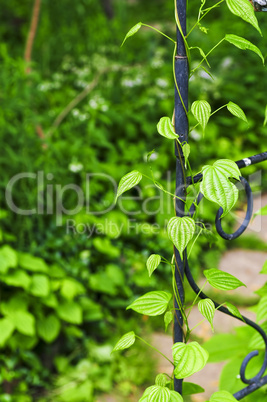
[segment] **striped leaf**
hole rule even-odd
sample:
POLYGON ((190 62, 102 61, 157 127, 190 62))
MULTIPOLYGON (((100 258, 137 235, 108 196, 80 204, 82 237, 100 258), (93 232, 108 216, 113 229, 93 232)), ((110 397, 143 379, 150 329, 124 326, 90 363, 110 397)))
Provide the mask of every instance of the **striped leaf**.
POLYGON ((172 296, 170 293, 162 291, 151 291, 140 297, 127 307, 127 309, 132 309, 138 313, 150 316, 157 316, 163 314, 166 310, 170 301, 172 296))
POLYGON ((211 286, 217 289, 224 290, 232 290, 237 288, 241 286, 247 286, 238 279, 232 275, 230 274, 217 269, 208 269, 203 272, 208 281, 211 286))
POLYGON ((155 386, 152 387, 148 396, 148 402, 169 402, 170 398, 170 391, 168 388, 155 385, 155 386))
POLYGON ((175 391, 170 391, 170 398, 169 402, 183 402, 184 400, 180 394, 175 391))
POLYGON ((138 32, 142 25, 142 24, 140 21, 139 23, 135 25, 129 30, 124 39, 121 45, 121 47, 122 47, 127 39, 132 36, 138 32))
POLYGON ((247 122, 247 118, 243 110, 236 104, 232 102, 230 102, 227 104, 227 108, 230 113, 246 122, 247 122))
POLYGON ((214 331, 213 322, 215 311, 215 306, 212 300, 210 299, 202 299, 204 300, 200 300, 198 304, 198 308, 200 312, 209 322, 213 331, 214 331))
POLYGON ((247 49, 252 51, 258 55, 261 59, 264 65, 264 58, 260 49, 249 41, 243 38, 236 35, 231 34, 227 34, 225 37, 225 40, 237 47, 243 50, 245 50, 247 49))
POLYGON ((122 177, 119 183, 116 199, 122 194, 135 186, 140 182, 142 178, 142 174, 139 172, 135 170, 134 170, 122 177))
POLYGON ((119 341, 117 342, 112 351, 112 352, 120 350, 123 350, 128 348, 134 344, 136 337, 135 339, 135 334, 132 330, 121 337, 119 341))
POLYGON ((262 297, 257 307, 257 322, 258 322, 265 319, 266 321, 267 317, 267 295, 263 297, 262 297))
POLYGON ((227 391, 218 391, 213 394, 210 399, 210 402, 236 402, 237 400, 234 396, 227 391))
POLYGON ((194 234, 195 230, 195 222, 192 218, 186 217, 174 217, 170 219, 170 220, 167 227, 167 232, 170 239, 173 243, 179 252, 181 256, 184 250, 189 242, 192 238, 194 234))
POLYGON ((241 18, 245 21, 249 23, 256 28, 261 35, 262 35, 261 31, 259 27, 257 19, 255 15, 253 6, 252 6, 248 0, 226 0, 227 5, 230 11, 235 15, 241 18))
POLYGON ((148 271, 150 277, 154 271, 159 265, 161 261, 161 256, 156 254, 151 254, 146 263, 146 264, 148 271))
POLYGON ((232 209, 236 202, 238 198, 238 191, 235 185, 228 180, 229 176, 238 180, 241 175, 240 171, 235 162, 226 159, 222 159, 215 162, 212 166, 208 165, 203 166, 202 170, 203 176, 203 180, 201 183, 200 190, 207 199, 211 201, 216 203, 223 208, 223 217, 232 209))
POLYGON ((202 127, 204 133, 207 124, 209 120, 211 113, 211 107, 209 103, 207 101, 203 100, 199 100, 192 103, 191 109, 192 113, 196 119, 202 127))
POLYGON ((169 117, 162 117, 157 125, 157 129, 159 134, 168 139, 177 139, 178 137, 178 136, 175 132, 174 126, 173 125, 169 117))
POLYGON ((203 369, 207 362, 209 356, 207 351, 200 346, 198 342, 193 342, 186 344, 179 342, 174 344, 172 348, 173 352, 173 358, 175 366, 174 374, 177 379, 182 379, 188 377, 197 372, 203 369))

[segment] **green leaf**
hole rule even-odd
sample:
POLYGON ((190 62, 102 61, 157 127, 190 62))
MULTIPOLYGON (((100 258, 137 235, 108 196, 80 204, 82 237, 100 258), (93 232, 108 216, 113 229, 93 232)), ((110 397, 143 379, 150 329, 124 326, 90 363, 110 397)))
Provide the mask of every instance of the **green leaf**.
POLYGON ((148 271, 150 277, 154 271, 159 265, 161 261, 161 256, 156 254, 151 254, 146 263, 146 264, 148 271))
POLYGON ((24 335, 33 336, 35 335, 35 317, 30 313, 26 311, 21 310, 21 311, 14 312, 10 318, 18 331, 24 335))
POLYGON ((267 122, 267 106, 266 104, 265 111, 265 117, 264 121, 263 126, 266 126, 267 122))
POLYGON ((232 290, 237 288, 241 286, 247 286, 238 279, 232 275, 218 269, 215 268, 213 269, 204 270, 204 274, 208 281, 211 286, 217 289, 224 290, 232 290))
POLYGON ((163 314, 166 310, 170 301, 172 296, 170 293, 162 291, 153 291, 149 292, 135 300, 132 304, 127 307, 127 309, 132 309, 138 313, 150 316, 155 316, 163 314))
POLYGON ((258 322, 267 318, 267 295, 263 297, 262 297, 257 307, 257 322, 258 322))
POLYGON ((243 338, 239 337, 235 334, 220 334, 212 336, 206 343, 202 344, 209 353, 209 362, 218 362, 227 360, 239 355, 243 353, 243 351, 247 349, 247 339, 244 340, 243 338))
POLYGON ((7 245, 4 245, 0 250, 0 272, 4 274, 8 271, 9 268, 16 268, 17 266, 18 261, 17 252, 7 245))
POLYGON ((124 39, 121 45, 121 47, 122 47, 127 39, 132 36, 138 32, 142 25, 142 24, 140 21, 139 23, 135 25, 129 30, 124 39))
POLYGON ((214 302, 210 299, 203 299, 198 302, 198 308, 200 312, 209 322, 213 331, 214 331, 213 322, 215 311, 215 307, 214 302))
POLYGON ((207 124, 209 120, 211 113, 211 107, 209 103, 207 101, 203 100, 201 100, 193 102, 191 109, 193 115, 202 127, 204 133, 207 124))
POLYGON ((174 217, 170 219, 170 220, 167 227, 167 232, 170 239, 173 243, 179 252, 182 257, 183 252, 187 245, 194 235, 195 229, 195 222, 192 218, 186 217, 174 217))
POLYGON ((187 344, 181 343, 183 342, 179 342, 174 344, 172 348, 173 352, 173 358, 175 366, 174 374, 177 379, 182 379, 188 377, 197 372, 203 369, 207 362, 209 356, 207 351, 200 346, 198 342, 192 342, 187 344))
POLYGON ((0 347, 4 346, 6 342, 11 336, 15 328, 15 326, 13 322, 8 318, 1 318, 0 321, 0 347))
POLYGON ((189 382, 183 382, 183 393, 182 391, 183 396, 186 396, 194 394, 201 393, 205 392, 205 391, 202 387, 197 384, 189 382))
POLYGON ((170 394, 170 398, 169 402, 183 402, 184 400, 182 396, 178 393, 176 391, 172 391, 171 389, 170 394))
POLYGON ((267 205, 266 205, 254 213, 254 216, 258 216, 258 215, 262 216, 263 215, 267 215, 267 205))
POLYGON ((170 398, 170 391, 168 388, 155 385, 150 388, 150 391, 148 395, 148 402, 169 402, 170 398))
POLYGON ((245 50, 247 49, 252 51, 258 55, 261 59, 264 65, 264 58, 260 49, 249 41, 243 38, 236 35, 231 34, 227 34, 225 37, 225 40, 237 47, 243 50, 245 50))
POLYGON ((164 137, 171 140, 176 139, 178 139, 178 135, 175 132, 174 126, 173 125, 169 117, 162 117, 158 123, 157 126, 158 133, 164 137))
POLYGON ((239 311, 237 307, 228 302, 225 302, 226 306, 230 313, 237 317, 241 318, 244 322, 244 319, 239 311))
POLYGON ((50 291, 50 283, 48 278, 46 275, 38 274, 34 274, 32 278, 32 282, 29 290, 32 295, 39 297, 47 297, 50 291))
POLYGON ((185 167, 187 166, 187 162, 190 154, 190 145, 187 143, 186 143, 182 145, 182 149, 185 160, 185 167))
POLYGON ((165 331, 167 331, 167 329, 170 323, 172 322, 173 318, 173 313, 171 311, 167 311, 164 315, 165 331))
POLYGON ((223 217, 232 209, 236 202, 238 198, 238 191, 235 185, 228 180, 229 176, 238 180, 241 175, 240 171, 235 162, 226 159, 222 159, 215 162, 212 166, 208 165, 203 166, 202 170, 203 176, 203 180, 200 186, 200 190, 207 199, 211 201, 216 203, 223 208, 223 217))
POLYGON ((64 320, 71 323, 76 324, 80 324, 83 322, 82 311, 82 310, 79 304, 73 301, 67 301, 69 302, 62 303, 58 306, 56 311, 57 311, 59 317, 64 320))
POLYGON ((255 15, 253 6, 252 6, 248 0, 226 0, 227 5, 229 9, 234 15, 238 16, 255 27, 261 35, 262 35, 261 31, 259 27, 257 19, 255 15))
POLYGON ((213 394, 210 399, 210 402, 233 402, 237 401, 237 399, 233 397, 234 396, 227 391, 218 391, 213 394))
POLYGON ((168 380, 165 374, 158 374, 155 380, 155 384, 158 386, 165 387, 168 381, 168 380))
POLYGON ((60 322, 57 317, 53 314, 50 314, 50 315, 37 320, 37 330, 38 334, 45 342, 50 343, 54 341, 57 338, 60 331, 60 322))
POLYGON ((86 291, 83 285, 79 282, 72 278, 66 278, 62 280, 62 283, 60 291, 61 295, 65 298, 71 300, 76 296, 81 294, 85 294, 87 292, 86 291))
POLYGON ((25 271, 18 269, 15 270, 9 271, 8 275, 1 277, 1 280, 5 283, 10 286, 21 287, 27 290, 29 287, 31 283, 31 278, 25 271))
POLYGON ((262 274, 267 274, 267 259, 263 265, 262 270, 259 272, 262 274))
POLYGON ((227 105, 227 108, 230 113, 246 122, 247 122, 247 119, 245 114, 243 110, 236 104, 230 101, 227 105))
MULTIPOLYGON (((263 339, 261 335, 257 332, 252 337, 249 344, 249 347, 254 350, 259 349, 263 349, 265 348, 265 344, 263 339)), ((262 329, 263 329, 266 334, 267 332, 267 321, 266 321, 260 325, 262 329)))
POLYGON ((136 339, 135 336, 135 334, 132 330, 121 337, 119 341, 117 342, 112 351, 112 352, 120 350, 123 350, 128 348, 133 345, 136 339))
POLYGON ((134 170, 122 177, 119 183, 116 199, 122 194, 135 186, 140 182, 142 178, 142 174, 139 172, 135 170, 134 170))
POLYGON ((20 253, 19 256, 19 265, 23 268, 30 271, 48 273, 49 271, 49 269, 43 259, 36 257, 33 256, 29 254, 24 253, 20 253))

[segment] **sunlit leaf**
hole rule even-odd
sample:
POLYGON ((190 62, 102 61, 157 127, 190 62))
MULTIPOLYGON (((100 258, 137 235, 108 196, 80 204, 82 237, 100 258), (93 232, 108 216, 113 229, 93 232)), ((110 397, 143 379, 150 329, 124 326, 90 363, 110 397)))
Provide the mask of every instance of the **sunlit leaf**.
POLYGON ((0 318, 0 347, 4 346, 7 341, 11 336, 15 328, 15 326, 13 322, 8 318, 0 318))
POLYGON ((132 304, 127 307, 127 309, 132 309, 138 313, 150 316, 155 316, 163 314, 166 310, 170 301, 172 296, 170 293, 162 291, 153 291, 149 292, 135 300, 132 304))
POLYGON ((241 318, 244 322, 244 320, 242 316, 237 307, 228 302, 224 303, 226 304, 226 306, 230 313, 237 317, 241 318))
POLYGON ((150 277, 154 271, 159 265, 161 261, 161 256, 156 254, 151 254, 146 263, 146 264, 148 271, 150 277))
POLYGON ((135 186, 140 182, 142 178, 142 174, 139 172, 135 170, 134 170, 122 177, 119 183, 117 193, 116 199, 122 194, 135 186))
POLYGON ((173 318, 173 313, 171 311, 167 311, 164 315, 165 331, 167 331, 167 329, 170 323, 172 322, 173 318))
POLYGON ((249 41, 243 38, 236 35, 231 34, 227 34, 225 37, 225 40, 237 47, 243 50, 245 50, 247 49, 252 51, 258 55, 261 59, 264 65, 264 58, 260 49, 249 41))
POLYGON ((210 399, 210 402, 236 402, 237 400, 234 396, 227 391, 218 391, 213 394, 210 399))
POLYGON ((207 124, 209 120, 211 113, 211 107, 209 103, 207 101, 203 100, 199 100, 192 103, 191 109, 192 113, 196 119, 202 127, 204 133, 207 124))
POLYGON ((213 322, 215 311, 215 307, 214 302, 210 299, 203 299, 198 302, 198 308, 200 312, 209 322, 211 326, 212 330, 214 330, 213 326, 213 322))
POLYGON ((226 0, 227 5, 229 9, 234 15, 238 16, 255 27, 259 32, 261 35, 261 31, 259 27, 257 19, 254 12, 254 9, 251 3, 247 0, 226 0))
MULTIPOLYGON (((139 402, 170 402, 171 392, 168 388, 157 385, 153 385, 146 389, 143 395, 139 400, 139 402)), ((178 398, 177 402, 182 402, 181 398, 180 401, 178 398)))
POLYGON ((140 21, 139 23, 135 25, 129 30, 124 39, 121 45, 121 47, 122 47, 127 39, 132 36, 138 32, 142 25, 142 24, 140 21))
POLYGON ((170 398, 169 402, 183 402, 184 400, 180 394, 175 391, 170 391, 170 398))
POLYGON ((162 387, 165 387, 166 383, 167 385, 168 380, 165 374, 158 374, 155 380, 155 384, 162 387))
POLYGON ((174 374, 177 379, 182 379, 188 377, 197 372, 203 369, 207 362, 208 358, 208 352, 200 346, 198 342, 193 342, 186 344, 181 342, 177 342, 172 346, 173 354, 173 358, 175 366, 174 374))
POLYGON ((216 269, 208 269, 203 272, 208 281, 211 286, 217 289, 224 290, 232 290, 237 288, 241 286, 247 286, 238 279, 232 275, 223 271, 216 269))
POLYGON ((37 320, 37 330, 38 334, 45 342, 50 343, 54 341, 57 337, 60 331, 60 322, 58 318, 53 314, 50 314, 49 316, 41 318, 37 320))
MULTIPOLYGON (((261 335, 257 331, 252 337, 250 341, 249 346, 252 350, 263 349, 265 349, 265 343, 261 335)), ((267 321, 266 321, 260 325, 262 329, 263 329, 266 334, 267 332, 267 321)))
POLYGON ((186 143, 182 145, 182 149, 185 160, 185 167, 187 166, 187 162, 189 157, 190 151, 190 145, 187 143, 186 143))
POLYGON ((267 274, 267 259, 263 265, 262 270, 259 272, 262 274, 267 274))
POLYGON ((255 216, 261 215, 259 216, 267 215, 267 205, 266 205, 254 213, 254 217, 255 216))
POLYGON ((235 185, 229 181, 230 177, 234 178, 238 180, 241 175, 239 169, 235 163, 231 160, 223 159, 215 162, 212 166, 208 165, 203 166, 202 170, 203 176, 203 180, 201 183, 200 190, 207 199, 211 201, 216 203, 223 208, 223 217, 232 209, 236 202, 238 198, 238 191, 235 185))
POLYGON ((157 129, 158 133, 168 139, 172 139, 170 140, 177 139, 178 137, 178 136, 175 132, 174 126, 173 125, 169 117, 162 117, 157 125, 157 129))
POLYGON ((247 122, 247 119, 245 114, 241 108, 236 104, 232 102, 230 102, 227 104, 227 108, 230 113, 246 122, 247 122))
POLYGON ((262 297, 257 307, 257 320, 258 322, 267 318, 267 295, 263 297, 262 297))
POLYGON ((135 334, 132 330, 121 337, 119 341, 117 342, 112 351, 112 352, 120 350, 123 350, 128 348, 133 345, 136 339, 135 336, 135 334))
POLYGON ((174 217, 170 219, 170 220, 167 227, 167 232, 170 239, 173 243, 179 252, 181 256, 184 250, 189 242, 192 238, 194 234, 195 230, 195 222, 192 218, 186 217, 174 217))

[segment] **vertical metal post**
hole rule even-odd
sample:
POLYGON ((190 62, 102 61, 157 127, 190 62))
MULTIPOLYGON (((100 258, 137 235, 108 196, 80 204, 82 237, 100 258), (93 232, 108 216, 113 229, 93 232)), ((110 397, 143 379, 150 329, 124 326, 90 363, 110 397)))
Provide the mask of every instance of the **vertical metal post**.
MULTIPOLYGON (((188 141, 188 121, 186 112, 184 108, 188 109, 188 61, 185 47, 183 39, 178 29, 177 30, 177 53, 175 61, 175 75, 180 94, 178 92, 175 85, 175 130, 179 137, 180 142, 188 141), (182 97, 183 103, 181 101, 180 96, 182 97)), ((181 147, 175 143, 176 169, 176 196, 183 199, 186 199, 185 188, 185 165, 181 147)), ((175 250, 175 276, 178 290, 181 301, 184 302, 184 291, 183 287, 184 269, 184 263, 176 248, 175 250)), ((178 308, 177 302, 175 300, 175 306, 176 312, 174 322, 174 343, 183 341, 183 329, 182 331, 183 322, 182 315, 178 308)), ((186 34, 186 0, 176 0, 178 16, 184 35, 186 34)), ((184 216, 184 202, 176 198, 175 206, 176 210, 176 216, 180 217, 184 216)), ((174 390, 182 394, 182 380, 174 379, 174 390)))

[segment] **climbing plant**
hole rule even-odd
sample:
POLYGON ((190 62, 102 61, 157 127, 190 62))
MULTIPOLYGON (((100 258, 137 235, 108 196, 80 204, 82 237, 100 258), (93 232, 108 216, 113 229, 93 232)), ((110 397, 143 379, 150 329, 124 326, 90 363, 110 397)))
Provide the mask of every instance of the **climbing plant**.
MULTIPOLYGON (((179 323, 182 334, 181 342, 175 342, 172 348, 172 360, 164 356, 173 368, 172 376, 162 373, 157 376, 154 384, 146 389, 140 401, 181 402, 184 396, 204 391, 201 386, 184 381, 182 390, 176 386, 177 380, 182 380, 203 369, 208 362, 209 352, 196 341, 192 341, 190 336, 197 326, 190 328, 188 317, 196 303, 199 311, 210 324, 213 331, 213 320, 216 312, 220 311, 246 323, 249 336, 252 327, 256 332, 241 362, 240 376, 243 383, 249 385, 240 391, 242 382, 234 396, 226 389, 222 389, 210 396, 210 402, 223 402, 240 400, 267 383, 265 372, 267 367, 267 339, 266 332, 267 296, 263 289, 260 293, 261 299, 257 307, 257 320, 261 326, 242 316, 237 307, 228 302, 217 303, 202 292, 208 283, 213 288, 225 291, 232 290, 245 285, 239 279, 228 273, 215 268, 204 270, 205 282, 201 289, 197 286, 189 268, 190 254, 200 236, 205 236, 212 243, 216 234, 200 220, 200 203, 203 198, 217 205, 219 209, 216 218, 216 228, 219 235, 225 239, 231 240, 241 235, 249 223, 252 213, 252 197, 249 185, 241 175, 240 169, 247 166, 267 159, 267 152, 236 162, 226 159, 219 159, 212 165, 206 165, 194 176, 190 163, 190 145, 183 138, 185 133, 178 134, 176 128, 180 121, 175 121, 176 115, 175 110, 172 116, 163 116, 157 124, 157 132, 166 139, 174 141, 181 167, 182 185, 185 189, 184 194, 177 188, 173 194, 155 179, 152 166, 150 176, 134 170, 122 177, 118 186, 116 200, 125 192, 138 185, 143 178, 150 179, 157 188, 173 197, 175 214, 168 222, 166 232, 174 248, 173 256, 167 259, 156 253, 149 256, 146 264, 149 276, 154 275, 160 263, 170 265, 172 274, 170 291, 151 291, 133 301, 127 308, 148 316, 164 315, 165 330, 173 322, 179 323), (222 228, 222 218, 230 214, 238 199, 240 186, 245 188, 248 204, 246 218, 238 230, 232 234, 226 234, 222 228), (177 275, 183 281, 183 271, 196 295, 190 306, 185 305, 181 291, 177 283, 177 275), (261 361, 257 360, 251 373, 248 364, 259 352, 254 349, 260 350, 261 361), (181 214, 177 207, 177 200, 184 206, 181 214), (189 192, 195 196, 188 197, 189 192)), ((262 35, 252 4, 247 0, 221 0, 208 7, 205 0, 201 0, 196 21, 186 34, 180 17, 185 13, 177 7, 183 3, 174 1, 174 14, 178 35, 184 47, 188 64, 188 76, 192 77, 201 69, 211 77, 209 58, 218 46, 225 42, 240 49, 254 52, 264 64, 264 58, 260 49, 248 40, 237 35, 226 33, 222 39, 206 53, 196 44, 190 44, 190 35, 196 28, 207 34, 207 29, 203 24, 204 17, 225 2, 231 13, 247 22, 262 35), (195 66, 192 62, 196 50, 203 59, 195 66)), ((248 122, 246 115, 240 106, 230 100, 213 112, 208 101, 201 99, 193 101, 189 110, 177 78, 176 64, 178 42, 156 28, 144 23, 140 22, 129 30, 124 39, 122 45, 143 27, 148 27, 160 34, 173 43, 173 74, 175 88, 186 119, 194 122, 189 129, 189 135, 196 127, 200 127, 204 136, 207 125, 214 114, 226 107, 232 117, 248 122)), ((122 336, 114 347, 113 352, 129 348, 138 340, 156 349, 132 330, 122 336)), ((147 162, 151 165, 152 150, 147 157, 147 162)), ((257 1, 258 5, 257 9, 264 5, 262 1, 257 1)), ((258 397, 259 402, 262 396, 266 398, 262 392, 258 397)), ((265 114, 265 125, 267 118, 267 108, 265 114)))

